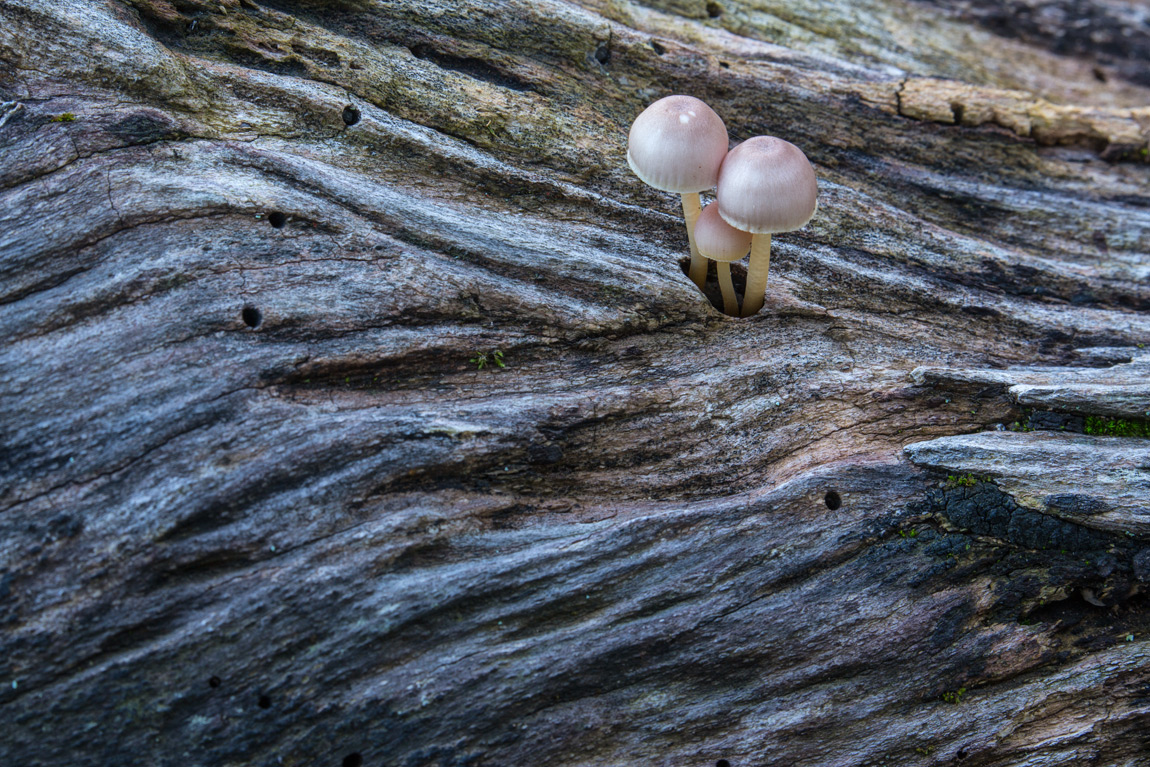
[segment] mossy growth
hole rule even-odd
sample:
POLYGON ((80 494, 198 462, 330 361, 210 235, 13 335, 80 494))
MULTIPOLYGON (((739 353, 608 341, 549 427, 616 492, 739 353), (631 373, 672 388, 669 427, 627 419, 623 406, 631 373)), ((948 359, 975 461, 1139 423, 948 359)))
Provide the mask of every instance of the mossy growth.
POLYGON ((1030 421, 1030 417, 1033 410, 1032 408, 1023 408, 1022 413, 1019 419, 1014 421, 1007 426, 1008 431, 1021 432, 1028 432, 1036 430, 1030 421))
POLYGON ((941 697, 944 702, 957 705, 961 703, 963 697, 967 691, 965 687, 961 687, 953 691, 944 692, 941 697))
POLYGON ((497 349, 491 352, 477 352, 474 356, 470 358, 469 362, 475 365, 477 370, 481 370, 490 365, 494 365, 500 368, 505 368, 504 355, 501 350, 497 349))
POLYGON ((1098 416, 1090 416, 1086 418, 1084 430, 1087 435, 1150 438, 1150 422, 1110 418, 1098 416))
POLYGON ((57 116, 52 117, 49 121, 56 123, 68 122, 72 122, 76 120, 76 116, 72 113, 64 113, 57 116))
POLYGON ((945 487, 947 489, 953 489, 959 487, 972 487, 981 482, 993 483, 993 478, 988 476, 982 477, 969 473, 961 475, 948 475, 945 487))

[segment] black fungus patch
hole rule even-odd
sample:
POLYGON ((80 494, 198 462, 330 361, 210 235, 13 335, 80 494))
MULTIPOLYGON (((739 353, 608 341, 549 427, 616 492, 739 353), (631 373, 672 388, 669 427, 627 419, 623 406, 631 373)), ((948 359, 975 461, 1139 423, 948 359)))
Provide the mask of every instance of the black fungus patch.
MULTIPOLYGON (((989 482, 932 490, 922 499, 910 504, 899 522, 898 536, 888 543, 908 556, 916 568, 908 583, 937 589, 940 581, 969 586, 974 579, 987 582, 991 599, 981 620, 997 623, 1021 624, 1046 637, 1051 647, 1049 659, 1061 664, 1086 652, 1093 652, 1150 635, 1150 596, 1144 584, 1150 581, 1150 547, 1126 536, 1089 529, 1020 507, 1010 496, 989 482)), ((974 613, 967 615, 960 608, 940 621, 934 641, 946 647, 969 630, 974 613)))
MULTIPOLYGON (((983 483, 931 491, 925 501, 911 505, 910 512, 918 514, 929 513, 974 535, 947 533, 931 541, 923 551, 947 563, 968 562, 961 572, 969 572, 968 567, 987 568, 995 577, 995 611, 999 617, 1030 613, 1043 604, 1043 594, 1061 606, 1047 609, 1033 620, 1063 620, 1066 615, 1094 611, 1101 605, 1124 604, 1139 593, 1135 580, 1150 579, 1150 548, 1138 550, 1136 542, 1123 536, 1097 531, 1020 507, 1011 497, 991 483, 983 483), (996 545, 978 538, 996 539, 1008 545, 996 545)), ((1104 622, 1091 621, 1100 631, 1104 622)))
POLYGON ((922 550, 928 555, 939 558, 957 558, 963 556, 972 549, 973 541, 969 536, 961 534, 935 535, 928 537, 925 533, 919 537, 927 543, 922 550))
POLYGON ((1029 428, 1037 430, 1050 430, 1065 431, 1077 433, 1084 433, 1085 420, 1083 416, 1057 413, 1048 411, 1032 411, 1027 421, 1029 428))
POLYGON ((1044 499, 1046 505, 1051 511, 1078 516, 1090 516, 1105 513, 1112 510, 1110 505, 1095 497, 1073 494, 1059 494, 1048 496, 1044 499))
POLYGON ((975 485, 933 490, 929 492, 927 500, 931 510, 957 527, 981 536, 993 537, 1027 549, 1079 552, 1103 549, 1114 542, 1115 536, 1093 530, 1018 506, 1012 497, 991 483, 980 482, 975 485))

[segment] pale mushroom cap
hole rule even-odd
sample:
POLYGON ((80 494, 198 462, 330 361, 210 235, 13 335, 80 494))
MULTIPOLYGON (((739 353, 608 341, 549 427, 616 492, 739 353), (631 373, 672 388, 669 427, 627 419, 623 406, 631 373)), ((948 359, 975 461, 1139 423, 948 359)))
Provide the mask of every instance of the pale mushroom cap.
POLYGON ((628 164, 642 181, 659 190, 680 193, 695 193, 715 187, 719 170, 729 144, 726 128, 720 117, 702 101, 691 96, 673 95, 654 102, 637 117, 630 130, 628 145, 628 164))
POLYGON ((701 254, 715 261, 728 262, 737 261, 747 254, 751 245, 752 233, 736 229, 723 220, 717 204, 712 203, 704 209, 697 220, 694 233, 696 246, 701 254))
POLYGON ((817 183, 813 168, 803 152, 791 143, 775 137, 758 136, 747 140, 730 151, 722 164, 717 185, 716 196, 722 218, 736 228, 755 233, 774 233, 791 231, 801 228, 812 218, 817 209, 817 183))

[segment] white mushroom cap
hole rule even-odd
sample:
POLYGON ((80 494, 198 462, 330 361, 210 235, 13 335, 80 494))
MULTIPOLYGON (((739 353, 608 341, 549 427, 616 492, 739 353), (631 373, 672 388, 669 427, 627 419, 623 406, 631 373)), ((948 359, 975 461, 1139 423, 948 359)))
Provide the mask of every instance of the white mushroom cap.
POLYGON ((750 248, 753 235, 749 232, 742 231, 731 226, 721 218, 718 204, 712 203, 704 209, 696 223, 695 232, 695 242, 701 254, 715 261, 726 262, 738 261, 747 254, 750 248))
POLYGON ((654 102, 637 117, 630 130, 628 145, 628 164, 642 181, 659 190, 678 193, 695 193, 715 187, 719 169, 729 145, 727 131, 720 117, 702 101, 691 96, 673 95, 654 102))
POLYGON ((757 234, 793 231, 802 227, 812 218, 817 209, 817 181, 811 164, 800 149, 787 141, 774 137, 759 136, 747 140, 730 151, 722 164, 717 185, 716 196, 722 218, 734 227, 757 234))

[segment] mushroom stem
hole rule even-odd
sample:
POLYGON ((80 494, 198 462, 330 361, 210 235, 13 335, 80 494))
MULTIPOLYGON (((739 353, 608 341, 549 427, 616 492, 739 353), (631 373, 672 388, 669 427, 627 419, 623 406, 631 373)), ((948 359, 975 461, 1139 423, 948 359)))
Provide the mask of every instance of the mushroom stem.
POLYGON ((683 211, 687 230, 691 258, 688 276, 697 286, 702 291, 705 285, 707 270, 707 261, 699 252, 695 243, 695 226, 701 212, 700 194, 696 193, 685 193, 681 194, 683 211))
POLYGON ((755 314, 763 307, 770 263, 770 256, 771 234, 755 234, 752 240, 746 286, 744 293, 742 316, 747 317, 755 314))
POLYGON ((730 316, 738 316, 739 307, 731 276, 730 263, 725 261, 717 261, 716 267, 719 285, 722 293, 724 308, 724 313, 730 316))

